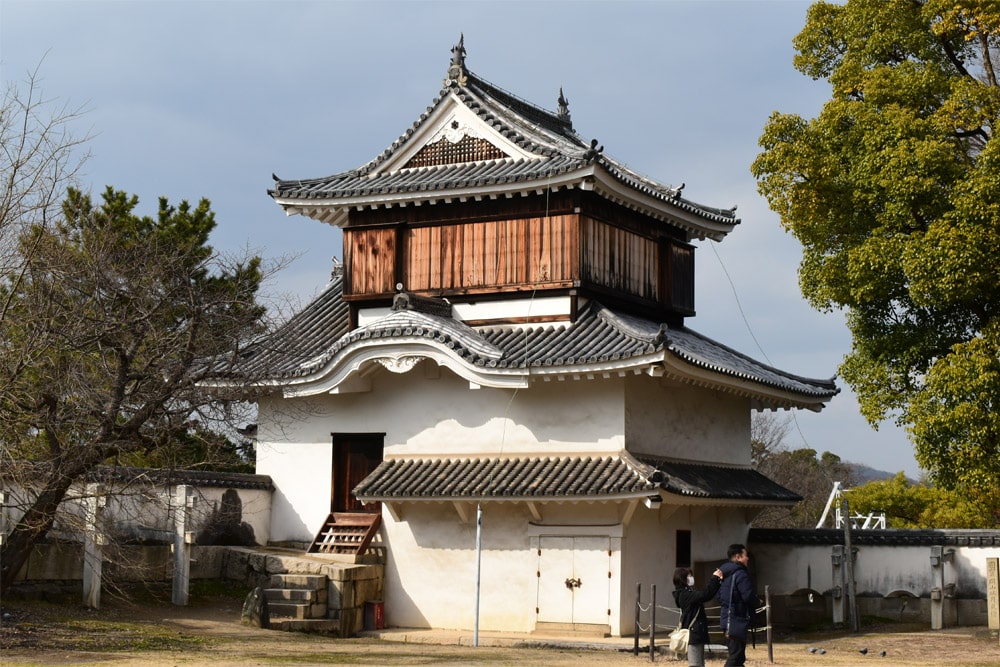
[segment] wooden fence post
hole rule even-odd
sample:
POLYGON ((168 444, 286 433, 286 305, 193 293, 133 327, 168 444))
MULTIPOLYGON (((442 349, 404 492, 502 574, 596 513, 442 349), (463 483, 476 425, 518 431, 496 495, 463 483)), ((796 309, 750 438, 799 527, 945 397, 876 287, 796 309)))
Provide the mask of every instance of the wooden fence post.
POLYGON ((656 624, 655 620, 656 614, 656 586, 654 583, 651 587, 650 620, 650 628, 649 632, 650 642, 649 650, 651 662, 655 661, 655 638, 656 624))
POLYGON ((639 650, 639 635, 641 631, 640 621, 641 619, 641 582, 637 582, 637 587, 635 609, 634 640, 633 655, 637 657, 639 650))

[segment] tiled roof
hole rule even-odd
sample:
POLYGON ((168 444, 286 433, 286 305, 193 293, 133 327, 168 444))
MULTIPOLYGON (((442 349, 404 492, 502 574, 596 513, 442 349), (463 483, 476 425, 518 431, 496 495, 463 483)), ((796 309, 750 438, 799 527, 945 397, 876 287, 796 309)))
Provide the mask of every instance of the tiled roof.
POLYGON ((336 275, 319 296, 295 314, 275 332, 249 345, 243 352, 242 371, 249 377, 260 377, 273 378, 294 376, 301 373, 300 369, 314 367, 350 328, 349 305, 342 299, 343 275, 336 275))
POLYGON ((596 496, 644 495, 655 492, 657 486, 619 457, 587 457, 568 456, 558 457, 431 459, 394 459, 384 461, 354 489, 355 496, 362 500, 491 498, 495 499, 590 498, 596 496))
POLYGON ((773 482, 754 470, 673 462, 651 465, 626 454, 618 456, 585 456, 493 458, 411 459, 392 459, 384 461, 354 489, 355 496, 365 501, 490 499, 497 500, 524 500, 539 499, 558 500, 642 497, 655 494, 660 488, 670 494, 690 498, 773 503, 794 503, 802 498, 773 482))
POLYGON ((596 365, 647 366, 668 356, 682 367, 698 368, 725 383, 727 378, 796 395, 813 402, 830 398, 838 392, 834 381, 804 378, 772 368, 686 328, 677 328, 615 312, 592 301, 582 310, 576 322, 527 328, 498 326, 472 328, 459 321, 412 310, 398 310, 363 327, 349 331, 348 308, 341 298, 342 279, 337 277, 322 294, 274 334, 244 349, 244 372, 251 377, 269 377, 275 384, 315 376, 351 351, 374 342, 423 341, 428 345, 442 346, 465 363, 484 372, 567 373, 596 365))
POLYGON ((640 461, 656 470, 662 487, 666 491, 677 495, 701 498, 753 500, 767 502, 787 502, 792 503, 801 500, 800 496, 774 482, 759 472, 752 469, 676 462, 639 456, 640 461))
POLYGON ((273 490, 273 484, 270 476, 245 473, 224 472, 201 470, 157 468, 145 468, 118 466, 99 466, 88 473, 86 477, 88 482, 111 483, 115 482, 132 484, 141 483, 164 485, 173 485, 184 484, 201 487, 210 487, 259 490, 273 490))
POLYGON ((608 188, 618 187, 632 193, 631 197, 648 198, 645 205, 619 201, 630 206, 653 206, 647 213, 663 220, 663 210, 674 211, 679 217, 673 220, 693 235, 720 239, 739 222, 734 210, 706 206, 680 196, 683 186, 675 187, 659 183, 636 172, 604 153, 594 140, 587 142, 577 135, 568 119, 519 98, 468 71, 464 82, 448 81, 429 107, 406 132, 376 158, 363 166, 325 177, 296 180, 275 178, 275 183, 269 194, 283 206, 300 212, 314 202, 340 211, 342 217, 348 208, 365 200, 376 200, 380 206, 397 201, 422 200, 484 188, 512 192, 529 192, 541 187, 579 187, 585 182, 612 200, 618 199, 608 188), (522 156, 414 168, 389 168, 392 160, 430 120, 436 110, 450 99, 456 99, 483 122, 531 157, 525 160, 522 156), (603 174, 609 185, 602 185, 602 177, 594 181, 595 175, 603 174), (690 216, 704 221, 704 226, 691 222, 690 216))
MULTIPOLYGON (((970 529, 889 529, 885 530, 851 530, 851 545, 931 546, 936 545, 982 547, 1000 547, 1000 530, 970 529)), ((757 544, 844 545, 844 531, 840 529, 762 529, 754 528, 749 531, 748 544, 757 544)))

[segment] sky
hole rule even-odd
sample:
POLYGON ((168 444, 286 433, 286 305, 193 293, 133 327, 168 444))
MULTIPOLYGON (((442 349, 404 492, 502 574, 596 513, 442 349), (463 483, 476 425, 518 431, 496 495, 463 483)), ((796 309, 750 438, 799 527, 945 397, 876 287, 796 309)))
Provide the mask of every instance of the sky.
MULTIPOLYGON (((794 70, 792 40, 804 25, 808 2, 793 0, 447 2, 325 1, 98 1, 0 0, 0 76, 5 84, 24 81, 36 69, 44 98, 87 110, 71 129, 78 135, 93 134, 81 185, 98 196, 108 184, 140 197, 139 213, 154 215, 161 195, 172 201, 210 199, 218 225, 210 241, 219 251, 256 253, 267 259, 294 259, 268 284, 274 306, 306 303, 327 284, 332 258, 341 256, 340 230, 301 216, 287 217, 267 194, 274 173, 285 179, 322 177, 357 167, 376 157, 415 122, 440 91, 454 45, 463 33, 468 68, 484 79, 542 107, 555 111, 560 86, 568 100, 575 131, 585 139, 598 139, 607 154, 660 183, 685 185, 685 198, 725 209, 737 204, 741 224, 722 242, 696 242, 696 316, 686 321, 694 330, 783 370, 812 378, 832 378, 852 342, 841 312, 817 313, 800 294, 796 273, 802 250, 759 194, 750 170, 764 125, 773 111, 815 117, 831 93, 826 81, 815 81, 794 70)), ((785 445, 832 452, 845 460, 916 478, 921 474, 904 431, 888 421, 873 429, 860 414, 852 389, 838 380, 841 391, 822 412, 795 411, 785 445)))

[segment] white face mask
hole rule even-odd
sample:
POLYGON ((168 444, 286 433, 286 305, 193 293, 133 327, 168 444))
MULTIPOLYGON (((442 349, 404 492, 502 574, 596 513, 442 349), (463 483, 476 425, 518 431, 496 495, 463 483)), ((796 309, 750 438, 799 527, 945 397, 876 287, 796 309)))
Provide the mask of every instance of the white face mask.
POLYGON ((695 582, 693 575, 689 575, 687 578, 687 585, 689 586, 693 586, 695 582))

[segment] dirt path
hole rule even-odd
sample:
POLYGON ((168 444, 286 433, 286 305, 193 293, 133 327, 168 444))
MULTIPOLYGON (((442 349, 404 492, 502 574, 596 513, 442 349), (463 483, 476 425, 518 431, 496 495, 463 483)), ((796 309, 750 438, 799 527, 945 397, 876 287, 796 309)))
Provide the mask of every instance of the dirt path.
MULTIPOLYGON (((217 598, 185 607, 175 607, 166 602, 147 602, 142 604, 112 603, 96 613, 71 603, 21 602, 4 606, 5 617, 0 635, 0 661, 5 665, 148 665, 155 667, 182 665, 241 666, 285 664, 308 665, 333 664, 374 665, 487 665, 572 667, 651 664, 648 653, 639 654, 607 648, 483 646, 479 647, 386 641, 372 638, 349 639, 261 630, 239 624, 241 601, 233 598, 217 598)), ((962 665, 972 667, 994 667, 1000 664, 1000 642, 981 627, 942 631, 900 632, 888 628, 859 635, 827 634, 783 639, 774 645, 775 664, 784 666, 839 667, 871 664, 883 667, 920 667, 926 665, 962 665)), ((748 667, 769 666, 766 645, 748 650, 748 667)), ((672 665, 685 665, 659 654, 654 662, 672 665)), ((707 665, 721 667, 725 656, 712 656, 707 665)))

